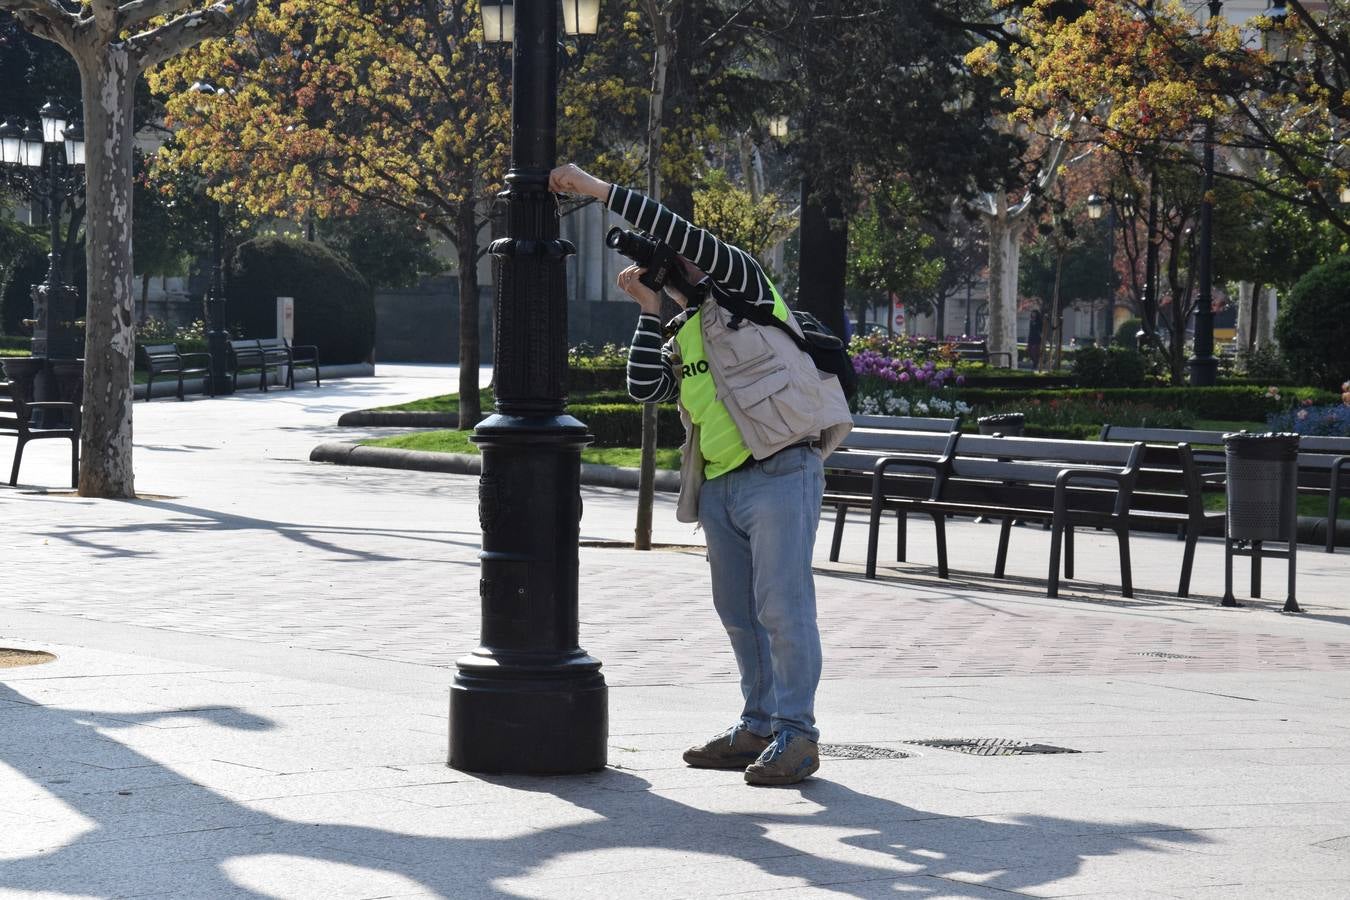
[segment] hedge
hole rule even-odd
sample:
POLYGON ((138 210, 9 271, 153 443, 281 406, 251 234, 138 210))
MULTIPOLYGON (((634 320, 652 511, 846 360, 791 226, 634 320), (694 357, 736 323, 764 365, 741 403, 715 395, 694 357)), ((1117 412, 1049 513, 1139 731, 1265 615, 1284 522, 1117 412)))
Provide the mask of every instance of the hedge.
POLYGON ((1339 401, 1339 394, 1315 388, 1279 388, 1280 399, 1269 396, 1266 388, 1255 386, 1217 386, 1207 387, 1121 388, 1016 391, 969 388, 956 388, 955 397, 975 407, 994 406, 1004 407, 1033 399, 1047 402, 1053 399, 1093 399, 1099 396, 1107 401, 1141 403, 1167 408, 1191 410, 1198 418, 1245 421, 1260 421, 1267 413, 1281 411, 1309 399, 1316 403, 1331 403, 1339 401))
MULTIPOLYGON (((568 413, 583 422, 595 437, 594 447, 641 447, 641 421, 642 406, 635 402, 622 403, 572 404, 568 405, 568 413)), ((676 406, 672 404, 659 404, 658 409, 657 447, 679 447, 684 440, 684 431, 676 406)))
POLYGON ((626 369, 622 367, 612 368, 570 367, 566 374, 566 387, 571 392, 615 391, 626 394, 626 369))

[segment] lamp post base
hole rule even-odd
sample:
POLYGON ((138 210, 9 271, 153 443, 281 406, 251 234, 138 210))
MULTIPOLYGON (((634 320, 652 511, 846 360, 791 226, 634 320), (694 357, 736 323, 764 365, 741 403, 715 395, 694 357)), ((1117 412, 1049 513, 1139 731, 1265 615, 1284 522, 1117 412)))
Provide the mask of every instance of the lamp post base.
POLYGON ((1197 357, 1190 359, 1190 382, 1192 386, 1213 386, 1217 382, 1218 360, 1212 356, 1197 357))
POLYGON ((468 661, 463 661, 452 685, 449 704, 449 765, 457 770, 497 774, 578 774, 603 769, 607 761, 607 688, 598 670, 600 664, 586 656, 578 668, 589 669, 564 678, 531 678, 498 666, 481 674, 467 672, 468 661))

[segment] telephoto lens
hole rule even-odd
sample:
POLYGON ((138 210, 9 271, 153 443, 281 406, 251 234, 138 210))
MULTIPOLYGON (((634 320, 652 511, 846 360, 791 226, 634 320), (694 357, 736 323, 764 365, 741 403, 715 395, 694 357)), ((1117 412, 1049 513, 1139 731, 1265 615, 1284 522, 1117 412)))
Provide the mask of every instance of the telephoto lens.
POLYGON ((640 282, 656 292, 662 290, 675 271, 677 265, 673 251, 646 235, 616 226, 606 234, 605 244, 647 270, 640 278, 640 282))

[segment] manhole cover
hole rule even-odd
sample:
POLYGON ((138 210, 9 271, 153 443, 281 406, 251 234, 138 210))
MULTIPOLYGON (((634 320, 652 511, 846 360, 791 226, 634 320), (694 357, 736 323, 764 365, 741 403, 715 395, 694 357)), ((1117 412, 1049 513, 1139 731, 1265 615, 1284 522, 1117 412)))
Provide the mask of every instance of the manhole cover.
POLYGON ((1191 655, 1182 654, 1160 651, 1141 651, 1131 654, 1142 656, 1166 659, 1197 659, 1198 657, 1191 655))
POLYGON ((1079 753, 1075 750, 1043 744, 1030 743, 1008 739, 983 738, 979 739, 937 739, 913 741, 908 743, 981 756, 998 756, 1079 753))
POLYGON ((0 669, 34 665, 50 662, 56 659, 54 655, 46 652, 0 647, 0 669))
POLYGON ((849 744, 819 744, 819 752, 822 757, 863 760, 884 759, 900 759, 909 758, 910 754, 898 750, 867 745, 849 744))

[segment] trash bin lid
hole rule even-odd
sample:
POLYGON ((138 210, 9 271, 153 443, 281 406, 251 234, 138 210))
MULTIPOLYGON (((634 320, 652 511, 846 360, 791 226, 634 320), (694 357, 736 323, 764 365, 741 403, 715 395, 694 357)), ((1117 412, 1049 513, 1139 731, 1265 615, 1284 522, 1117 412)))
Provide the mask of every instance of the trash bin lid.
POLYGON ((1300 436, 1295 433, 1278 433, 1274 432, 1256 433, 1242 431, 1234 433, 1226 433, 1223 438, 1226 453, 1242 459, 1273 461, 1291 461, 1297 458, 1300 436))

